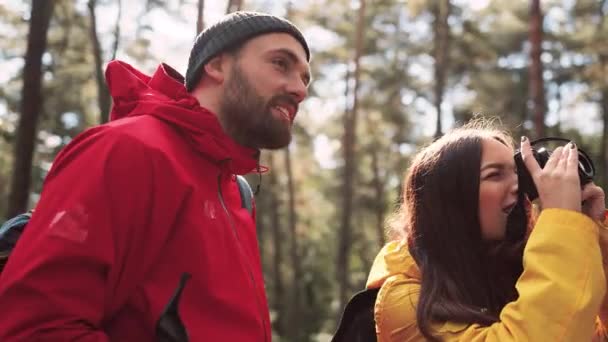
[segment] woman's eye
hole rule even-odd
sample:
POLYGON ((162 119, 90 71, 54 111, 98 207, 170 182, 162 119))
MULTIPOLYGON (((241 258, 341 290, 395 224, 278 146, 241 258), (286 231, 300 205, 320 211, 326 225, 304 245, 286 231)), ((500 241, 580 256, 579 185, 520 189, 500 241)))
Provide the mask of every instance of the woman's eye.
POLYGON ((487 175, 483 178, 486 179, 491 179, 496 178, 501 175, 500 174, 499 172, 491 172, 493 173, 485 174, 487 175))

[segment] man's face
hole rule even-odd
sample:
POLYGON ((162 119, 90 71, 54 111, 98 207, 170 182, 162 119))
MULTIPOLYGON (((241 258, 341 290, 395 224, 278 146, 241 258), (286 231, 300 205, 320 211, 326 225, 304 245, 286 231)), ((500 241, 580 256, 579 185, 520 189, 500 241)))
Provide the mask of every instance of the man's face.
POLYGON ((221 97, 219 117, 224 128, 230 136, 242 145, 254 148, 278 149, 287 146, 291 140, 291 128, 298 110, 298 105, 307 95, 307 87, 310 79, 309 68, 305 51, 299 42, 289 34, 281 33, 270 33, 251 39, 230 60, 228 73, 224 85, 224 91, 221 97))

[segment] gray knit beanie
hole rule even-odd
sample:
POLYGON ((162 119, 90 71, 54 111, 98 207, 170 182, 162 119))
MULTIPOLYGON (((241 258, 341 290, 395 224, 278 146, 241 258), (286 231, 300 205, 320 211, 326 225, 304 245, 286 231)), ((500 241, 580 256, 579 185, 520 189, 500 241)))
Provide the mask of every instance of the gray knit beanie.
POLYGON ((305 39, 297 27, 287 20, 282 18, 267 14, 255 12, 237 11, 226 16, 218 22, 202 31, 197 37, 190 54, 185 80, 185 84, 188 91, 192 91, 201 78, 203 66, 211 59, 220 53, 235 47, 256 36, 267 33, 280 32, 290 34, 301 43, 306 53, 307 61, 310 57, 310 52, 305 39))

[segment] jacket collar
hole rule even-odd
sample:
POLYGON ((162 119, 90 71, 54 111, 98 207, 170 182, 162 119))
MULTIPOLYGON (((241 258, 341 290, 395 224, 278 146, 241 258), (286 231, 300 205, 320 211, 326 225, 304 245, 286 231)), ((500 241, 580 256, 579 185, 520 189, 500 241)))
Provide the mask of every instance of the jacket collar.
POLYGON ((143 115, 151 115, 176 127, 198 152, 229 170, 232 174, 244 174, 254 171, 258 166, 259 150, 240 145, 226 134, 220 124, 216 114, 200 106, 199 101, 187 92, 183 82, 184 78, 181 74, 166 64, 160 64, 152 76, 146 75, 125 62, 113 61, 108 64, 106 71, 106 81, 113 99, 113 107, 111 113, 111 120, 118 120, 122 118, 143 115))
POLYGON ((399 274, 403 274, 407 277, 419 281, 421 280, 421 275, 418 267, 408 249, 405 241, 392 241, 385 245, 376 257, 369 275, 366 286, 368 288, 379 288, 391 276, 399 274))

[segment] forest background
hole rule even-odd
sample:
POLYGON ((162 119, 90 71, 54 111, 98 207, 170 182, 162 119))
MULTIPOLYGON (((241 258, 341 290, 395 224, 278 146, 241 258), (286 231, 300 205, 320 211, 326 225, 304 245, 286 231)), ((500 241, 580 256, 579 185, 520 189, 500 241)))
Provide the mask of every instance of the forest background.
MULTIPOLYGON (((162 61, 185 73, 189 51, 195 35, 226 13, 241 9, 261 11, 287 17, 301 28, 311 47, 313 78, 309 97, 301 107, 294 129, 295 139, 287 149, 263 153, 262 164, 273 170, 264 175, 257 199, 258 233, 272 317, 274 341, 327 341, 347 298, 362 288, 374 257, 386 240, 385 221, 399 201, 401 182, 411 157, 419 148, 476 115, 499 117, 515 138, 525 134, 531 138, 553 135, 571 139, 591 154, 597 169, 596 184, 608 186, 608 0, 313 0, 303 1, 267 0, 223 1, 183 0, 1 0, 0 5, 0 212, 7 218, 34 206, 54 157, 73 137, 87 128, 107 121, 111 100, 102 74, 109 60, 122 59, 151 74, 162 61)), ((255 187, 261 180, 251 176, 250 183, 255 187)))

